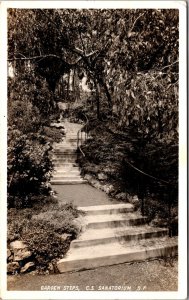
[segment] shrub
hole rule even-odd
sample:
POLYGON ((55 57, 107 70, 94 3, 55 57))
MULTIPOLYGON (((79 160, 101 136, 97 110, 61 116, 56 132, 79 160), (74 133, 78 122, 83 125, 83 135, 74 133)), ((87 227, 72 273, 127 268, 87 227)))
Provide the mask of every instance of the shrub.
MULTIPOLYGON (((45 137, 37 134, 34 140, 29 139, 28 135, 24 134, 19 130, 12 127, 8 132, 8 193, 10 197, 16 197, 25 198, 31 193, 35 194, 39 192, 41 186, 50 179, 50 173, 52 169, 52 164, 51 159, 50 152, 52 148, 49 142, 45 142, 45 137)), ((8 203, 9 205, 12 203, 8 203)))
POLYGON ((61 141, 65 135, 64 132, 59 129, 60 128, 52 127, 45 126, 42 128, 41 129, 40 133, 43 135, 45 135, 49 142, 53 143, 54 142, 61 142, 61 141))

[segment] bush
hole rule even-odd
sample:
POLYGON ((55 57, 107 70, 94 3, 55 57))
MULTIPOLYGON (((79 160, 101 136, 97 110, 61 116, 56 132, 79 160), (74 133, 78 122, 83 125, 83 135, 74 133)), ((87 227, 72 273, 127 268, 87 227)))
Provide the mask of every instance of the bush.
MULTIPOLYGON (((48 122, 49 116, 57 110, 57 106, 54 100, 54 95, 49 89, 47 84, 45 80, 42 76, 34 74, 35 71, 24 68, 25 69, 18 73, 14 79, 9 78, 8 87, 8 103, 10 108, 15 101, 19 101, 24 102, 26 106, 30 104, 37 109, 40 115, 48 122)), ((13 118, 13 122, 15 121, 13 118)), ((32 116, 35 117, 35 115, 32 116)))
MULTIPOLYGON (((40 187, 50 180, 50 173, 53 167, 50 153, 52 149, 51 143, 45 142, 45 137, 37 134, 33 140, 29 139, 28 135, 24 134, 19 130, 13 127, 8 130, 8 193, 9 197, 19 197, 25 199, 30 193, 34 194, 39 193, 40 187)), ((10 201, 7 205, 11 205, 10 201)))
POLYGON ((64 131, 63 131, 58 128, 54 127, 49 127, 45 126, 41 129, 40 133, 43 135, 45 135, 49 142, 54 143, 52 142, 57 142, 57 143, 62 141, 62 140, 65 135, 64 131))

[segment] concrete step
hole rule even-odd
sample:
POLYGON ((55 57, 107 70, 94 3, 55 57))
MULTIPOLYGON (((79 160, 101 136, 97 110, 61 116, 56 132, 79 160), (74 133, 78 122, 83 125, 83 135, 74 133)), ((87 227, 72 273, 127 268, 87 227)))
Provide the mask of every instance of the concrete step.
POLYGON ((53 148, 56 149, 63 149, 67 148, 67 149, 71 148, 70 149, 74 148, 73 143, 74 145, 77 144, 77 139, 75 138, 67 138, 69 139, 64 138, 64 140, 59 144, 54 145, 53 148))
POLYGON ((54 156, 62 156, 70 154, 70 155, 75 154, 76 154, 76 149, 75 148, 73 149, 60 149, 54 150, 54 156))
POLYGON ((75 162, 69 162, 61 163, 55 162, 57 163, 53 163, 54 169, 54 170, 58 170, 56 169, 59 168, 66 170, 67 168, 67 170, 75 168, 79 168, 77 167, 72 167, 67 164, 71 164, 73 166, 75 162))
POLYGON ((76 159, 77 158, 77 154, 75 153, 64 153, 60 155, 60 154, 53 155, 53 160, 56 161, 56 160, 59 161, 63 161, 69 158, 73 158, 76 159))
POLYGON ((53 144, 53 148, 56 149, 63 147, 64 148, 70 148, 69 142, 66 140, 66 137, 64 137, 64 141, 63 139, 60 143, 53 144))
POLYGON ((65 163, 75 163, 76 159, 77 158, 72 158, 68 157, 66 158, 63 160, 64 159, 59 159, 53 160, 53 163, 55 166, 62 165, 65 163))
POLYGON ((77 142, 77 136, 68 136, 70 137, 66 137, 66 141, 73 142, 77 142))
POLYGON ((53 158, 60 158, 60 159, 65 157, 68 156, 77 156, 77 155, 76 151, 71 151, 73 152, 61 152, 57 153, 59 152, 53 153, 53 158))
POLYGON ((54 153, 54 155, 63 155, 65 153, 76 153, 76 150, 74 146, 74 149, 69 148, 71 149, 58 149, 53 151, 54 153))
POLYGON ((79 169, 79 165, 75 162, 74 163, 68 162, 64 162, 66 163, 62 163, 60 164, 56 163, 55 170, 58 171, 63 171, 68 170, 72 169, 71 170, 75 169, 79 169))
POLYGON ((71 169, 67 171, 66 169, 64 172, 55 172, 54 171, 53 176, 65 176, 67 173, 68 177, 69 175, 72 176, 79 176, 77 175, 81 176, 80 171, 76 169, 76 171, 75 171, 71 169))
POLYGON ((78 184, 83 184, 87 183, 87 181, 83 179, 79 178, 81 179, 74 180, 70 179, 65 179, 59 180, 53 179, 49 182, 53 185, 69 185, 67 184, 71 185, 78 184))
POLYGON ((66 176, 64 175, 71 176, 75 176, 80 175, 80 173, 79 169, 76 168, 74 169, 75 168, 67 170, 66 169, 63 171, 57 171, 57 170, 53 173, 53 177, 56 176, 66 176))
POLYGON ((72 174, 78 176, 76 175, 80 175, 80 172, 78 168, 77 167, 73 168, 66 168, 65 166, 64 171, 65 172, 59 171, 58 172, 55 168, 53 175, 57 175, 59 176, 63 175, 64 176, 66 174, 72 174))
POLYGON ((58 161, 60 160, 53 161, 54 168, 55 167, 62 167, 69 163, 72 164, 76 163, 75 162, 75 159, 73 158, 69 158, 65 160, 62 160, 58 161))
POLYGON ((78 239, 72 241, 71 246, 71 248, 88 247, 110 243, 117 241, 123 242, 127 241, 145 239, 160 237, 167 235, 168 235, 168 229, 164 228, 154 228, 147 225, 143 226, 132 226, 134 227, 128 226, 123 228, 123 227, 112 228, 100 229, 89 229, 82 233, 81 234, 78 239))
POLYGON ((82 207, 78 207, 78 209, 83 211, 88 215, 94 215, 109 214, 124 213, 129 212, 133 212, 134 208, 132 204, 128 203, 122 203, 118 204, 102 205, 82 207))
MULTIPOLYGON (((56 149, 61 147, 65 147, 70 148, 71 147, 70 145, 70 141, 69 137, 68 140, 65 136, 63 141, 62 141, 58 144, 54 145, 54 149, 55 147, 56 149)), ((74 141, 76 141, 74 137, 73 136, 74 141)), ((71 138, 72 140, 72 137, 71 138)))
POLYGON ((85 225, 86 228, 96 229, 101 228, 108 228, 124 226, 141 225, 145 224, 147 222, 147 218, 140 215, 138 215, 135 213, 128 213, 124 214, 116 214, 106 215, 108 214, 101 215, 97 215, 87 216, 83 217, 83 221, 85 225))
POLYGON ((65 161, 59 161, 53 162, 53 164, 55 168, 60 167, 62 167, 68 164, 69 163, 73 165, 75 162, 75 160, 69 159, 65 161))
POLYGON ((65 148, 63 149, 67 148, 67 149, 71 148, 70 145, 67 144, 66 139, 65 139, 59 143, 53 144, 53 148, 56 149, 65 148))
POLYGON ((129 262, 137 261, 141 261, 152 258, 163 257, 169 255, 173 256, 177 255, 178 249, 178 245, 177 238, 172 238, 165 237, 161 238, 157 238, 133 241, 123 243, 117 242, 109 244, 101 245, 97 245, 89 247, 73 248, 70 249, 65 257, 57 262, 57 266, 60 273, 90 269, 93 269, 101 266, 105 266, 112 265, 129 262))
POLYGON ((69 163, 73 164, 77 161, 76 160, 75 158, 65 158, 65 160, 57 160, 59 159, 53 160, 53 163, 55 166, 62 165, 65 163, 69 163))
POLYGON ((64 180, 72 180, 73 181, 82 179, 82 178, 79 174, 78 176, 70 175, 72 176, 68 175, 62 176, 55 176, 57 175, 53 176, 52 180, 59 180, 57 181, 64 180))
POLYGON ((71 176, 74 175, 74 176, 81 175, 80 171, 76 166, 75 168, 71 168, 67 169, 69 168, 64 168, 64 171, 59 171, 55 169, 54 174, 53 172, 53 177, 54 175, 61 176, 65 176, 67 173, 68 177, 70 174, 71 176))

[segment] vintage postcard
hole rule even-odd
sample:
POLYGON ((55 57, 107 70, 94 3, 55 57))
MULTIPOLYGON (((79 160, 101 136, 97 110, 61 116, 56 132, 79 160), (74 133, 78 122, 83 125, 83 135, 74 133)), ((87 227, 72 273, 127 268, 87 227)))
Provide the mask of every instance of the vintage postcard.
POLYGON ((2 74, 1 109, 0 175, 1 205, 1 285, 0 295, 3 300, 18 299, 187 299, 187 82, 187 25, 187 1, 129 1, 0 1, 1 23, 1 70, 2 74))

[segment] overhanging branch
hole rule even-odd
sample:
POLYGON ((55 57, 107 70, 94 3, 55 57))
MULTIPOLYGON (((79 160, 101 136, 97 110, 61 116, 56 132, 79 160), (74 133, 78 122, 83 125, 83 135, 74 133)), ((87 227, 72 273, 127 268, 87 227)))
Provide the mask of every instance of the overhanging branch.
POLYGON ((133 24, 130 30, 128 31, 131 32, 132 32, 135 26, 137 21, 143 16, 144 16, 145 13, 143 13, 141 14, 137 17, 133 23, 133 24))
POLYGON ((24 57, 20 57, 8 58, 8 61, 23 60, 30 60, 43 59, 52 57, 57 58, 62 60, 62 59, 61 57, 54 54, 43 55, 37 56, 27 57, 22 54, 19 53, 19 55, 21 55, 24 57))

